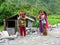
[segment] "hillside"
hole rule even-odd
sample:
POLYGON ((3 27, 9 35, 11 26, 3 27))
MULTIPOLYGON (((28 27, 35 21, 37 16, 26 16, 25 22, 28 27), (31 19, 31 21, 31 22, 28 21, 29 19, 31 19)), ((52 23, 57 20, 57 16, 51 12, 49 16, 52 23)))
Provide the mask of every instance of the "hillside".
POLYGON ((3 20, 3 19, 7 18, 12 15, 20 13, 21 10, 23 10, 28 13, 36 17, 38 15, 38 11, 41 10, 46 11, 48 15, 49 14, 60 14, 60 0, 0 0, 0 24, 2 24, 3 20))

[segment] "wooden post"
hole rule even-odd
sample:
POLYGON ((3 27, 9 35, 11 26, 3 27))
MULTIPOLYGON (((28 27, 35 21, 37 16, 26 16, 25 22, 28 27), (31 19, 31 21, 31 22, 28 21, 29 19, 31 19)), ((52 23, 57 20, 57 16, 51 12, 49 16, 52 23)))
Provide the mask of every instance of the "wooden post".
POLYGON ((20 31, 19 28, 19 20, 17 15, 17 31, 19 32, 20 31))
POLYGON ((15 35, 17 31, 17 20, 15 20, 15 35))
POLYGON ((6 30, 6 20, 4 18, 4 30, 6 30))
POLYGON ((18 21, 20 20, 17 20, 17 30, 19 33, 19 22, 18 21))

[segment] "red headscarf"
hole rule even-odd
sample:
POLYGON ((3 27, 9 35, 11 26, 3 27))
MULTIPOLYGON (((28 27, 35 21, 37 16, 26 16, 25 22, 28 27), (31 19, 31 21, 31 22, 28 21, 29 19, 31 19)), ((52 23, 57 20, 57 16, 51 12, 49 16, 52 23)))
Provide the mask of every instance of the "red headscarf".
POLYGON ((21 16, 25 16, 25 12, 22 11, 22 13, 21 11, 19 15, 21 16))

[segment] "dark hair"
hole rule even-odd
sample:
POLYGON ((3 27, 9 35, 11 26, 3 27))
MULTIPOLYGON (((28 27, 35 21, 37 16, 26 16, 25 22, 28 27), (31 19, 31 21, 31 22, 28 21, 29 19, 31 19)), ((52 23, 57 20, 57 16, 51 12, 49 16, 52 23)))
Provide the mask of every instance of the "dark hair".
POLYGON ((27 14, 23 11, 21 11, 20 14, 24 13, 22 14, 26 15, 27 14))
POLYGON ((42 12, 41 9, 38 13, 38 14, 42 12))
POLYGON ((46 17, 47 17, 47 13, 44 11, 43 11, 46 17))

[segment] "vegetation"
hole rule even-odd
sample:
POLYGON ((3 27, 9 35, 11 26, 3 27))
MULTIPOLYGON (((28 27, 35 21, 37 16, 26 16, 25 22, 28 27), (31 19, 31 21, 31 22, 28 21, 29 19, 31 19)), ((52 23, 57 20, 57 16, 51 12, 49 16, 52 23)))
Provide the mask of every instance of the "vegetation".
MULTIPOLYGON (((25 11, 26 13, 28 13, 34 16, 34 17, 37 17, 38 16, 38 12, 39 10, 46 11, 49 16, 48 17, 49 19, 48 20, 49 20, 49 24, 51 22, 51 24, 55 24, 55 21, 56 23, 58 22, 60 22, 60 21, 58 21, 60 17, 59 17, 59 14, 60 14, 60 0, 0 0, 0 25, 3 25, 3 19, 5 19, 15 14, 19 14, 21 10, 22 11, 22 10, 25 11), (56 19, 53 19, 51 18, 52 17, 52 14, 54 15, 54 14, 56 14, 56 16, 55 17, 56 19), (57 19, 57 14, 59 18, 57 19), (54 21, 54 23, 50 21, 54 21), (57 20, 57 22, 56 21, 57 20), (50 18, 51 18, 51 19, 50 18)), ((38 25, 36 24, 36 25, 38 25)))
POLYGON ((59 23, 60 23, 60 15, 54 14, 56 15, 49 15, 48 18, 49 24, 53 25, 59 23))
POLYGON ((4 27, 3 29, 3 26, 0 26, 0 31, 3 31, 4 27))

